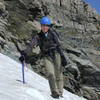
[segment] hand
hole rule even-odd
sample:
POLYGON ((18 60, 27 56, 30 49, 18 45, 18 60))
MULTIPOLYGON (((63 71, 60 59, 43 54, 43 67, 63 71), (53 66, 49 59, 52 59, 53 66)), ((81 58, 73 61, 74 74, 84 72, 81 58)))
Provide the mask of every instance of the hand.
POLYGON ((65 66, 67 65, 67 61, 62 61, 62 66, 66 67, 65 66))
POLYGON ((64 67, 68 64, 66 59, 65 56, 61 56, 61 65, 64 67))
POLYGON ((22 54, 20 55, 26 56, 26 54, 24 50, 23 49, 20 53, 22 54))
POLYGON ((25 58, 23 55, 19 57, 19 61, 22 62, 26 59, 25 58))

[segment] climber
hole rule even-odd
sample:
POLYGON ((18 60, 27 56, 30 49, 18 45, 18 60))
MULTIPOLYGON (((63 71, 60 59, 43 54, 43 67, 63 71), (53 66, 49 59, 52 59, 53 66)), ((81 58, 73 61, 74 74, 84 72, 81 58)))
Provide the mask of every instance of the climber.
MULTIPOLYGON (((41 26, 41 32, 39 33, 37 33, 37 35, 33 37, 31 43, 30 41, 30 45, 20 53, 26 57, 28 56, 28 53, 32 52, 33 47, 39 46, 42 54, 43 56, 44 63, 46 68, 48 80, 49 82, 51 92, 51 96, 55 98, 58 98, 63 95, 63 75, 62 71, 63 67, 61 66, 66 66, 67 62, 65 57, 62 51, 60 41, 59 43, 59 38, 56 33, 52 30, 51 25, 52 24, 50 18, 46 16, 42 18, 40 22, 41 26)), ((22 55, 19 59, 21 61, 25 60, 24 59, 22 55)))

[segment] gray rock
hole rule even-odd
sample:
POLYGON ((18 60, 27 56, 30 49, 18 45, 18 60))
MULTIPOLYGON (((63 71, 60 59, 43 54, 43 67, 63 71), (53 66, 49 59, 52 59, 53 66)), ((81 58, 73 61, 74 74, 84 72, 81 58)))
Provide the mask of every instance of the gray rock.
MULTIPOLYGON (((81 89, 81 86, 85 84, 85 85, 93 87, 98 90, 100 82, 100 77, 99 79, 100 73, 100 64, 99 57, 100 59, 99 51, 95 51, 95 52, 91 50, 92 49, 99 49, 100 47, 100 38, 99 34, 100 32, 100 17, 95 10, 83 1, 81 0, 0 0, 0 52, 1 52, 13 58, 18 60, 18 58, 20 55, 16 47, 18 46, 22 51, 26 47, 32 37, 40 31, 40 26, 39 21, 40 23, 40 18, 45 15, 49 16, 55 24, 55 29, 56 27, 58 32, 59 31, 62 38, 64 52, 69 61, 69 63, 66 67, 64 71, 65 77, 65 88, 72 92, 77 94, 81 89), (80 50, 84 48, 91 48, 90 50, 84 53, 80 50)), ((31 66, 33 63, 33 69, 38 73, 44 76, 46 76, 46 72, 44 67, 38 54, 37 55, 39 49, 33 49, 33 51, 37 51, 32 53, 33 55, 30 60, 31 66)), ((88 88, 84 88, 86 89, 81 91, 85 92, 86 93, 82 94, 91 100, 98 100, 96 94, 97 96, 97 92, 94 92, 92 89, 88 88), (92 95, 96 95, 93 98, 92 95)))
POLYGON ((75 56, 71 54, 70 53, 70 58, 73 62, 77 64, 79 71, 80 69, 82 83, 85 84, 90 85, 88 86, 99 87, 100 85, 100 80, 99 75, 100 77, 99 73, 100 75, 100 69, 98 69, 93 63, 92 64, 90 60, 82 59, 75 56))
POLYGON ((95 90, 93 89, 95 88, 84 86, 82 88, 84 97, 88 99, 89 100, 99 100, 99 98, 95 90))

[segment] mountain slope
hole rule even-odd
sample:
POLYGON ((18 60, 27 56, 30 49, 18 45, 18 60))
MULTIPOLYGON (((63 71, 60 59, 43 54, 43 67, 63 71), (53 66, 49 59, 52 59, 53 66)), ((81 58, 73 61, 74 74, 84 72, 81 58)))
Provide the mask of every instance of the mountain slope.
MULTIPOLYGON (((21 64, 20 64, 6 56, 2 54, 0 54, 0 60, 1 58, 0 63, 0 100, 54 100, 50 95, 49 85, 48 84, 47 80, 43 78, 37 74, 28 69, 28 70, 25 69, 26 78, 27 84, 23 85, 21 81, 21 64)), ((86 100, 73 94, 69 92, 64 90, 64 98, 60 98, 59 100, 86 100)))

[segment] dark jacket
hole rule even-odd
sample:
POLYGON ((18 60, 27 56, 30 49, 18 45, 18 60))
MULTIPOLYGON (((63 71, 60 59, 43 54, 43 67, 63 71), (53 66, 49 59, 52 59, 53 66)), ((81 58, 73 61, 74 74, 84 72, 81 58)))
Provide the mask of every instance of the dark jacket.
POLYGON ((56 32, 50 29, 46 34, 42 32, 42 31, 32 38, 31 42, 30 43, 26 49, 24 50, 26 54, 30 54, 28 53, 32 52, 33 47, 35 46, 39 46, 42 54, 45 56, 47 56, 47 55, 51 57, 53 60, 54 58, 53 54, 54 55, 53 53, 55 52, 55 51, 59 53, 61 56, 61 58, 64 58, 60 60, 63 61, 65 61, 66 60, 61 47, 60 41, 56 33, 53 32, 56 32), (47 33, 47 37, 46 35, 47 33))
POLYGON ((32 38, 32 39, 30 43, 26 49, 25 52, 27 53, 31 52, 34 46, 39 46, 42 53, 45 54, 48 52, 50 51, 48 50, 60 48, 61 44, 60 46, 60 41, 56 34, 53 32, 55 31, 49 30, 46 37, 45 33, 42 32, 42 31, 32 38))

